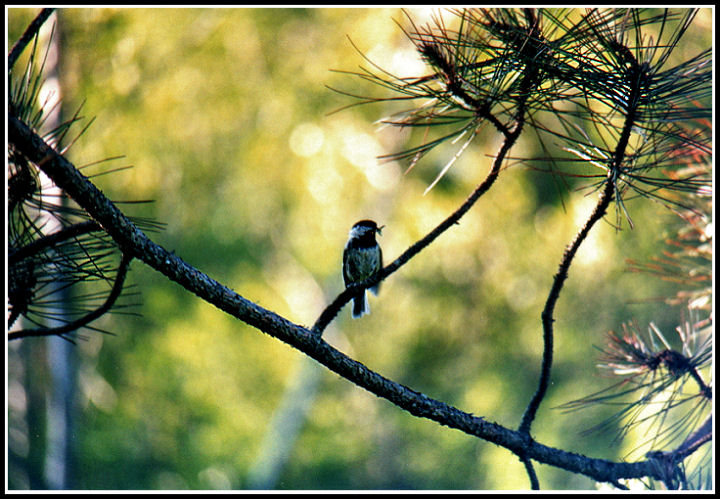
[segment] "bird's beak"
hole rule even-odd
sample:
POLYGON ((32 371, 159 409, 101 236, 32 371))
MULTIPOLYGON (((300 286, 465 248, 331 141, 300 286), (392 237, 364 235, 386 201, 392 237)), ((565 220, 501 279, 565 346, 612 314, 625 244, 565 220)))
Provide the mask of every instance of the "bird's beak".
POLYGON ((384 225, 377 228, 377 233, 381 235, 382 235, 382 229, 386 226, 384 225))

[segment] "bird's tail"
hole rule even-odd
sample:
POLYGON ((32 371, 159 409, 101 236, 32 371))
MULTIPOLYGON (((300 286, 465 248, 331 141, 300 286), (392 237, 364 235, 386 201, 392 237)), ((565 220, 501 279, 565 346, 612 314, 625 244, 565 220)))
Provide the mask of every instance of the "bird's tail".
POLYGON ((359 318, 366 314, 370 313, 369 305, 366 292, 362 290, 360 295, 356 296, 353 300, 353 304, 352 315, 353 318, 359 318))

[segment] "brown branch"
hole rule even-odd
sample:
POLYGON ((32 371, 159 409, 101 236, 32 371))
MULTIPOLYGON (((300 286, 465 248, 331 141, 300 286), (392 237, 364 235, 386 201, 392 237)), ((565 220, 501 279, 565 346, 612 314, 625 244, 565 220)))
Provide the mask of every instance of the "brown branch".
POLYGON ((713 437, 712 422, 713 418, 711 413, 702 425, 682 442, 677 448, 672 451, 657 451, 649 452, 647 457, 661 461, 665 461, 675 466, 705 444, 711 441, 713 437))
MULTIPOLYGON (((532 86, 538 84, 539 65, 531 65, 523 78, 517 98, 518 105, 515 117, 515 128, 511 130, 499 122, 491 112, 489 106, 478 101, 465 94, 459 95, 475 108, 476 114, 490 121, 504 136, 504 141, 490 171, 485 179, 455 212, 424 237, 411 246, 392 263, 379 271, 376 275, 365 281, 345 289, 320 315, 311 330, 319 336, 355 294, 357 289, 372 287, 386 278, 406 263, 452 226, 458 223, 461 218, 492 185, 498 176, 502 163, 522 132, 526 117, 527 102, 532 86)), ((437 46, 429 42, 418 45, 418 50, 427 56, 429 50, 440 67, 446 67, 444 74, 452 83, 454 71, 449 61, 444 60, 444 55, 437 46)), ((526 15, 529 21, 528 32, 528 41, 538 34, 538 21, 533 10, 527 8, 526 15)), ((534 50, 534 46, 523 50, 534 50)))
POLYGON ((387 400, 415 416, 429 419, 503 447, 518 455, 589 477, 597 481, 610 482, 625 478, 659 477, 657 468, 649 461, 630 463, 596 459, 542 445, 523 433, 509 429, 463 411, 383 377, 335 349, 311 331, 253 303, 191 266, 169 251, 153 242, 141 231, 108 199, 68 161, 51 148, 22 122, 11 115, 8 121, 9 141, 35 163, 61 188, 96 220, 125 252, 137 258, 204 300, 231 315, 303 352, 334 372, 374 394, 387 400))
POLYGON ((538 478, 531 459, 524 454, 520 454, 520 459, 523 464, 524 465, 529 478, 532 490, 540 490, 540 486, 538 478))
POLYGON ((65 325, 51 328, 41 328, 13 331, 8 333, 8 340, 12 340, 29 337, 48 336, 58 336, 63 337, 69 333, 86 326, 93 321, 99 318, 112 308, 122 291, 123 286, 132 257, 123 254, 121 261, 118 268, 114 284, 106 300, 101 306, 82 317, 65 325))
POLYGON ((691 367, 689 371, 691 376, 697 383, 703 396, 708 400, 712 400, 712 388, 706 384, 698 372, 694 367, 691 367))
POLYGON ((529 433, 531 425, 549 385, 553 357, 554 331, 553 324, 554 320, 553 316, 556 303, 568 274, 570 266, 580 246, 586 239, 591 229, 605 214, 613 198, 614 184, 608 181, 592 213, 585 224, 565 251, 557 273, 554 277, 552 287, 541 315, 543 327, 543 338, 544 346, 540 377, 537 390, 526 409, 519 427, 520 432, 529 433))
POLYGON ((684 470, 678 466, 682 461, 696 451, 705 444, 711 441, 713 432, 712 427, 712 413, 702 425, 681 444, 675 449, 671 451, 654 451, 648 452, 646 456, 650 462, 654 463, 655 468, 661 475, 661 479, 669 489, 676 489, 683 485, 686 487, 684 470))
POLYGON ((451 227, 456 224, 484 193, 488 191, 498 176, 502 163, 519 136, 521 131, 521 126, 519 126, 507 135, 499 152, 494 161, 490 171, 485 179, 471 194, 458 209, 425 236, 411 246, 391 263, 382 269, 370 279, 347 288, 337 296, 333 302, 321 313, 312 328, 314 333, 320 336, 328 325, 337 315, 345 304, 347 304, 354 295, 357 288, 366 288, 374 286, 396 271, 451 227))
POLYGON ((42 237, 24 246, 13 251, 9 250, 8 259, 8 265, 13 265, 28 257, 35 255, 48 248, 53 247, 66 240, 85 234, 103 230, 95 221, 90 220, 65 227, 57 232, 42 237))
POLYGON ((8 72, 12 71, 15 63, 22 52, 30 41, 37 33, 41 27, 54 11, 54 8, 46 8, 41 10, 41 11, 31 23, 21 37, 17 41, 12 48, 8 56, 8 72))
POLYGON ((638 112, 637 103, 642 90, 641 69, 634 57, 630 54, 634 63, 626 77, 632 89, 628 101, 635 105, 628 110, 621 134, 616 145, 612 160, 608 167, 607 179, 594 209, 582 228, 565 251, 542 313, 544 350, 538 387, 523 415, 519 428, 521 432, 529 433, 531 425, 549 386, 553 354, 554 333, 553 322, 554 309, 564 284, 567 279, 569 269, 580 245, 585 241, 591 229, 606 213, 614 197, 617 179, 620 169, 625 157, 633 126, 635 126, 638 112))

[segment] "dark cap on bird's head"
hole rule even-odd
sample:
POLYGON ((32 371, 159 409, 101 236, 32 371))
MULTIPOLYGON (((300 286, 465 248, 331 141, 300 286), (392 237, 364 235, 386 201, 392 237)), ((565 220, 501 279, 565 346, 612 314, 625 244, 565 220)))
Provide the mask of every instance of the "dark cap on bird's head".
POLYGON ((366 219, 358 221, 354 224, 351 230, 351 234, 353 233, 357 235, 364 233, 370 232, 382 234, 381 231, 385 226, 378 226, 376 222, 372 220, 366 219))

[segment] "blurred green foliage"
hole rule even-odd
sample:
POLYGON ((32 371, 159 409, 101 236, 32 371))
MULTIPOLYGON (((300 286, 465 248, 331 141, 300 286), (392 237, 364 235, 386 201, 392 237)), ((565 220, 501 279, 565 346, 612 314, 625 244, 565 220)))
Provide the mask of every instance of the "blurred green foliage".
MULTIPOLYGON (((245 297, 300 324, 309 325, 342 287, 340 260, 348 229, 356 220, 369 217, 387 226, 380 241, 388 262, 452 212, 486 174, 500 139, 489 134, 472 146, 432 192, 421 194, 455 150, 431 154, 406 175, 402 163, 377 163, 376 156, 397 150, 407 137, 392 130, 380 130, 372 123, 394 110, 377 104, 328 114, 354 101, 327 89, 326 85, 360 94, 380 95, 380 89, 330 69, 353 70, 368 63, 353 49, 348 37, 375 63, 396 73, 421 64, 411 44, 393 21, 407 22, 398 9, 118 9, 72 8, 59 10, 61 81, 66 114, 83 105, 83 114, 97 120, 69 152, 77 166, 122 154, 125 158, 87 168, 86 175, 128 163, 134 168, 98 178, 96 184, 114 200, 154 199, 151 205, 125 206, 128 215, 152 217, 168 226, 150 237, 245 297)), ((71 487, 80 489, 245 488, 266 432, 286 388, 296 381, 304 356, 286 345, 230 318, 135 260, 130 278, 141 289, 140 317, 107 316, 100 322, 118 336, 92 334, 78 345, 80 401, 74 436, 76 459, 71 487)), ((423 393, 514 428, 536 386, 542 349, 541 310, 564 248, 595 204, 595 196, 565 188, 549 175, 514 165, 457 225, 383 284, 379 298, 371 298, 372 315, 354 322, 344 309, 328 341, 374 370, 423 393)), ((418 419, 323 369, 319 387, 276 487, 288 489, 523 489, 529 486, 522 465, 511 453, 435 423, 418 419)), ((550 392, 534 425, 534 437, 546 444, 600 458, 622 459, 618 445, 604 436, 578 434, 604 417, 601 409, 566 415, 551 407, 602 388, 594 365, 602 335, 632 317, 672 330, 678 310, 647 300, 673 288, 649 276, 625 273, 625 258, 643 259, 654 253, 672 214, 654 203, 628 202, 636 228, 617 231, 609 224, 599 225, 582 247, 557 308, 555 365, 550 392)), ((594 488, 591 480, 541 465, 537 471, 544 488, 594 488)), ((12 44, 36 13, 33 9, 8 9, 8 42, 12 44)), ((541 154, 529 133, 514 149, 515 156, 541 154)), ((409 10, 417 25, 428 21, 428 9, 409 10)), ((692 37, 689 54, 708 40, 692 37)), ((701 29, 710 16, 704 11, 696 21, 701 29)), ((10 473, 10 487, 23 481, 10 473)))

